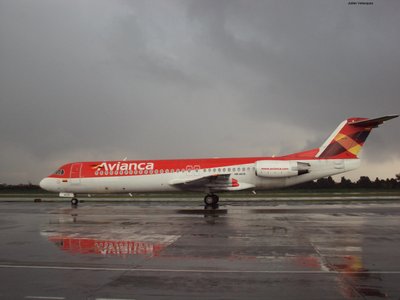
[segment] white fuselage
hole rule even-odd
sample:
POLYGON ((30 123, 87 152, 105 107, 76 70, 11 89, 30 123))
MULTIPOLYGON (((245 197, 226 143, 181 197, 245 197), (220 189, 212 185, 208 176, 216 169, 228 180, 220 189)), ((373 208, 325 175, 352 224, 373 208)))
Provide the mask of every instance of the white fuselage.
POLYGON ((220 168, 189 170, 178 170, 170 169, 166 172, 155 174, 131 175, 101 177, 69 178, 66 180, 48 177, 41 181, 40 186, 45 189, 54 192, 80 194, 123 193, 154 192, 169 192, 186 190, 191 191, 209 192, 216 191, 229 191, 250 189, 253 190, 263 190, 290 186, 328 176, 334 175, 353 170, 359 167, 360 163, 360 159, 313 159, 300 161, 309 165, 308 173, 296 176, 289 177, 269 178, 260 177, 256 173, 255 163, 226 166, 220 168), (242 184, 237 188, 219 189, 207 190, 207 186, 178 185, 170 184, 175 180, 195 179, 220 173, 229 174, 242 184))

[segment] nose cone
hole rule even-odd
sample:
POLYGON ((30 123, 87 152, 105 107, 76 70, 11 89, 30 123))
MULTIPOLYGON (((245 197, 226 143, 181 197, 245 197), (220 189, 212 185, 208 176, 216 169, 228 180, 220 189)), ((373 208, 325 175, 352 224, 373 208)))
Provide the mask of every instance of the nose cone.
POLYGON ((52 178, 45 178, 40 181, 39 186, 43 189, 49 191, 54 191, 56 187, 55 184, 54 179, 52 178))

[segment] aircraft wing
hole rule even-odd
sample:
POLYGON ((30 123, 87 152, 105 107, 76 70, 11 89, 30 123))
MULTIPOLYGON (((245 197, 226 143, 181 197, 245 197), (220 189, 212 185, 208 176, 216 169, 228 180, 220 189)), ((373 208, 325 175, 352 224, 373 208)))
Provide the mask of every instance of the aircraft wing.
POLYGON ((235 178, 231 178, 231 174, 211 174, 211 175, 189 178, 180 178, 172 179, 168 184, 179 187, 183 189, 192 190, 202 190, 207 189, 211 191, 233 191, 249 189, 256 187, 252 184, 238 182, 235 178))

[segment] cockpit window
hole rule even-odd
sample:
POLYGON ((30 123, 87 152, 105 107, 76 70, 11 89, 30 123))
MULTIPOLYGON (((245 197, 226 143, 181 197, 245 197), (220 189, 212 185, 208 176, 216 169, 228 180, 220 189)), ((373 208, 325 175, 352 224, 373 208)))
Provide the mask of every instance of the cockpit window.
POLYGON ((64 169, 60 169, 56 171, 53 173, 56 175, 64 175, 65 172, 64 169))

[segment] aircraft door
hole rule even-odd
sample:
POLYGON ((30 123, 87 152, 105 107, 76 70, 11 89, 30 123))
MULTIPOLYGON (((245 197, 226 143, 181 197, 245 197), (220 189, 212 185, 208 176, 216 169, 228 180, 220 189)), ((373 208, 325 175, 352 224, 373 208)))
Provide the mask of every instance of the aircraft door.
POLYGON ((82 163, 75 163, 71 165, 70 182, 72 184, 80 184, 81 172, 82 167, 82 163))

